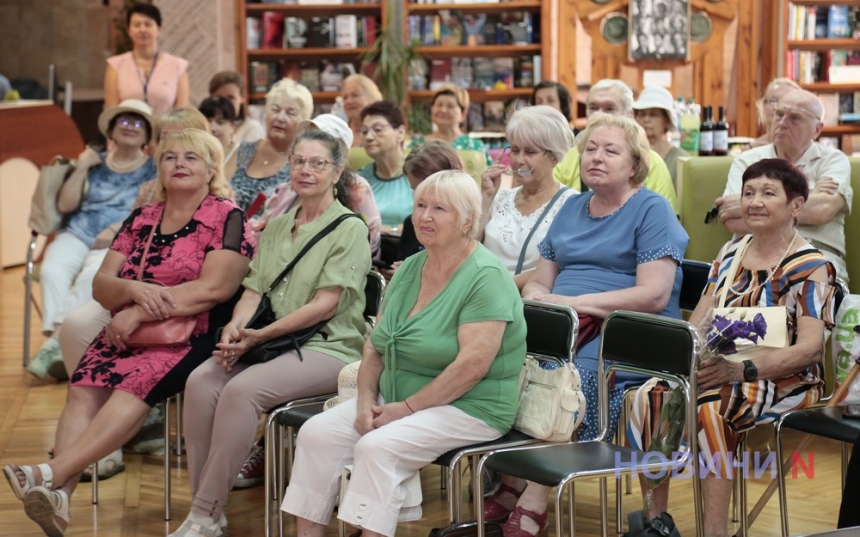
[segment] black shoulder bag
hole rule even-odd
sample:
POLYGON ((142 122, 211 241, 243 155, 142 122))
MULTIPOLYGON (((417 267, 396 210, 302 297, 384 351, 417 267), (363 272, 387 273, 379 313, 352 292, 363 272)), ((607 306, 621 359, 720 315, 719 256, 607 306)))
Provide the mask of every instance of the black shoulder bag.
MULTIPOLYGON (((297 352, 299 360, 303 361, 301 346, 317 333, 321 333, 323 338, 327 339, 328 335, 321 331, 330 319, 326 319, 313 325, 288 334, 282 335, 259 344, 241 355, 238 362, 251 365, 266 362, 293 350, 297 352)), ((277 321, 268 296, 289 273, 303 256, 318 242, 336 228, 344 221, 349 218, 361 218, 357 215, 351 213, 342 215, 329 224, 308 242, 273 281, 266 292, 262 294, 260 302, 253 316, 245 327, 252 329, 261 329, 277 321)), ((220 341, 220 329, 215 339, 220 341)))

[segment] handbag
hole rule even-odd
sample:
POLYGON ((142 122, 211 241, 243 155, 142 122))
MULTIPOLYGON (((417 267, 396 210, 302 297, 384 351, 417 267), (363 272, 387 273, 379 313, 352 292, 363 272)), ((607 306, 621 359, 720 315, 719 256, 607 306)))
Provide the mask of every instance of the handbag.
POLYGON ((515 270, 514 275, 519 275, 521 272, 528 245, 534 234, 540 225, 556 202, 568 188, 567 186, 562 186, 549 201, 546 207, 542 212, 524 241, 515 270))
MULTIPOLYGON (((183 346, 189 343, 192 333, 197 323, 196 316, 177 316, 157 321, 142 322, 138 327, 128 338, 125 342, 127 347, 160 347, 183 346)), ((137 280, 168 287, 160 281, 142 278, 147 256, 159 221, 164 208, 155 220, 143 251, 137 275, 137 280)))
POLYGON ((790 345, 792 336, 789 326, 786 306, 725 307, 728 290, 733 282, 744 255, 753 236, 747 234, 739 243, 717 302, 717 306, 713 310, 714 316, 720 316, 732 321, 746 321, 751 322, 760 315, 766 327, 765 337, 760 337, 756 343, 744 338, 735 339, 737 353, 723 356, 728 360, 734 362, 741 362, 748 359, 753 359, 769 352, 774 348, 784 348, 790 345))
MULTIPOLYGON (((237 362, 252 365, 269 361, 292 350, 297 352, 299 360, 303 361, 300 347, 319 332, 325 340, 329 336, 322 330, 330 319, 326 319, 308 327, 270 339, 253 347, 241 355, 237 362)), ((262 294, 261 299, 253 316, 245 328, 258 329, 266 327, 277 320, 270 301, 269 296, 273 291, 287 276, 298 262, 314 245, 340 225, 345 220, 349 218, 360 218, 357 214, 350 213, 342 215, 329 224, 313 237, 308 242, 273 281, 267 290, 262 294)), ((220 340, 220 329, 216 336, 216 340, 220 340)))
POLYGON ((575 365, 553 358, 527 356, 519 381, 519 403, 514 428, 534 438, 550 442, 569 441, 573 433, 585 417, 586 399, 582 390, 581 377, 575 365))
POLYGON ((57 155, 52 160, 50 164, 41 168, 38 180, 32 197, 28 225, 30 229, 42 235, 49 235, 60 229, 63 223, 64 217, 57 209, 57 201, 61 188, 74 169, 75 163, 57 155))
MULTIPOLYGON (((472 520, 467 522, 455 523, 449 525, 441 528, 432 528, 428 537, 477 537, 477 521, 472 520)), ((485 521, 484 526, 485 537, 503 537, 502 527, 499 523, 493 522, 485 521)))
POLYGON ((584 346, 599 336, 602 326, 602 319, 588 314, 578 315, 578 332, 576 338, 576 350, 578 351, 584 346))

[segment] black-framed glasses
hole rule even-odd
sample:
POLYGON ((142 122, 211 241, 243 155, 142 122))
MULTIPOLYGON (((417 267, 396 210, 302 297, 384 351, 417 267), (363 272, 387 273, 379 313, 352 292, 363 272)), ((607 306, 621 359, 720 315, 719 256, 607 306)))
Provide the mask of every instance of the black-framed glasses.
POLYGON ((289 157, 289 162, 292 169, 302 169, 307 163, 313 172, 322 172, 328 164, 333 164, 333 162, 321 157, 312 157, 308 158, 294 154, 289 157))

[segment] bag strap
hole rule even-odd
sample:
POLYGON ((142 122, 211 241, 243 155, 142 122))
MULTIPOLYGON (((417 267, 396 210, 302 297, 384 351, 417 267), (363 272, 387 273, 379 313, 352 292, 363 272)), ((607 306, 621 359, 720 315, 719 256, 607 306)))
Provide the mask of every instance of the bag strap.
POLYGON ((163 205, 162 209, 159 213, 152 226, 152 228, 146 243, 141 257, 141 261, 138 269, 137 278, 138 281, 142 281, 143 274, 146 260, 156 229, 160 223, 163 212, 163 205))
POLYGON ((340 216, 330 223, 313 237, 308 242, 299 252, 287 265, 283 271, 275 278, 264 295, 267 295, 273 291, 280 281, 282 281, 304 255, 318 242, 324 237, 330 233, 340 225, 344 221, 349 218, 362 218, 354 213, 349 213, 340 216))
POLYGON ((534 234, 556 202, 568 187, 563 185, 554 195, 542 212, 524 241, 518 260, 515 271, 515 275, 521 274, 521 272, 528 245, 534 234))
POLYGON ((728 290, 731 287, 749 243, 752 239, 752 235, 748 234, 739 242, 734 256, 719 296, 717 307, 725 307, 728 290))

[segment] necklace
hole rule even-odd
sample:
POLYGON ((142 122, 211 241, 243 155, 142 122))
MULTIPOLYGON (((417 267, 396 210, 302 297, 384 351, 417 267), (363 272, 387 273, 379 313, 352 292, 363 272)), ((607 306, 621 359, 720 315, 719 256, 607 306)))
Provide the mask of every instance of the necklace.
POLYGON ((115 153, 110 153, 106 160, 109 167, 114 171, 118 173, 125 173, 138 169, 147 157, 146 153, 143 153, 138 157, 133 160, 123 164, 119 164, 116 162, 115 153))
MULTIPOLYGON (((276 153, 278 157, 282 160, 287 158, 289 157, 289 153, 285 152, 281 152, 276 150, 272 148, 276 153)), ((267 158, 263 157, 263 163, 262 161, 263 166, 267 166, 270 162, 267 158)), ((270 161, 273 162, 275 161, 270 161)))
MULTIPOLYGON (((776 272, 788 256, 790 253, 796 241, 798 234, 796 230, 787 248, 776 265, 768 270, 768 276, 765 281, 740 293, 736 293, 738 297, 743 297, 757 290, 771 282, 776 272)), ((740 256, 739 261, 742 260, 747 251, 752 240, 748 241, 743 250, 738 255, 740 256)), ((728 284, 731 285, 733 281, 728 284)))

